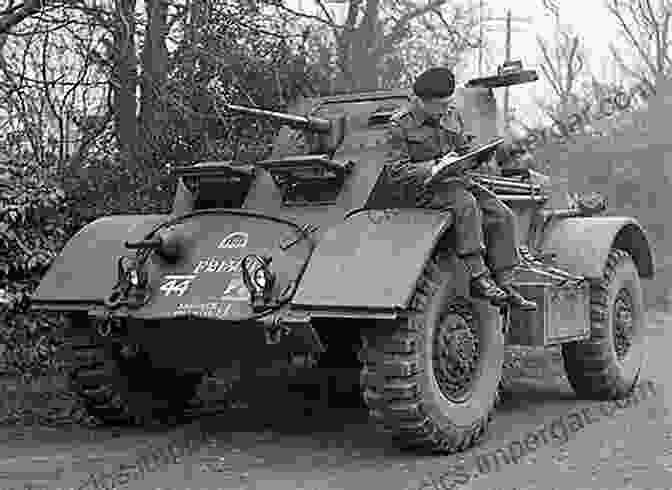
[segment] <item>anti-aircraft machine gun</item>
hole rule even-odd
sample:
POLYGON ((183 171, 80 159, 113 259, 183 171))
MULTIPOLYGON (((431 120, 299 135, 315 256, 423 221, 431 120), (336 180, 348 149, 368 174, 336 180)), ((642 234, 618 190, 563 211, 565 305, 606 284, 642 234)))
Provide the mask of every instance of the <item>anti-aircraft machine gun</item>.
MULTIPOLYGON (((550 209, 547 193, 522 176, 478 177, 511 206, 517 216, 522 264, 515 285, 540 306, 536 312, 505 311, 469 296, 469 276, 453 245, 453 216, 396 199, 385 186, 386 130, 390 115, 409 102, 409 90, 387 90, 310 98, 297 103, 297 116, 231 105, 228 110, 282 122, 269 159, 258 162, 216 162, 175 169, 180 183, 172 213, 110 216, 91 222, 70 239, 45 275, 33 296, 33 307, 67 314, 71 389, 81 397, 89 413, 102 421, 150 423, 178 417, 190 404, 205 374, 239 364, 244 367, 241 381, 265 397, 267 385, 246 375, 279 359, 317 359, 317 369, 333 367, 337 383, 356 371, 361 396, 374 422, 385 427, 399 446, 447 453, 464 450, 481 440, 498 397, 506 345, 545 347, 561 345, 568 378, 578 397, 625 398, 637 381, 644 357, 644 309, 640 280, 654 276, 653 255, 644 230, 633 217, 604 216, 593 206, 564 210, 550 209)), ((456 93, 468 129, 476 135, 477 149, 457 162, 466 165, 491 156, 500 143, 493 88, 536 80, 536 73, 508 64, 495 76, 470 81, 456 93)))

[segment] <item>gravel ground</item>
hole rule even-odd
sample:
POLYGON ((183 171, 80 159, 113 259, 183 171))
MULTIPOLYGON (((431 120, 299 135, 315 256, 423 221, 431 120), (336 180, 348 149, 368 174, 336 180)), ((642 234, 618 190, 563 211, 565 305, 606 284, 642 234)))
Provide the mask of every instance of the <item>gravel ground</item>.
MULTIPOLYGON (((324 410, 305 417, 295 399, 268 386, 268 403, 248 409, 238 409, 170 431, 95 430, 64 424, 73 404, 66 398, 36 394, 46 390, 38 384, 21 397, 4 394, 6 413, 13 416, 13 424, 0 426, 0 490, 21 489, 32 479, 35 489, 113 488, 102 484, 81 487, 91 472, 115 473, 145 457, 143 478, 118 487, 136 490, 196 489, 313 490, 331 489, 404 490, 469 488, 478 489, 663 489, 672 488, 672 424, 666 408, 671 406, 665 362, 672 345, 672 335, 664 328, 669 316, 652 314, 650 325, 650 356, 642 381, 653 381, 656 393, 604 416, 598 402, 576 400, 565 379, 557 351, 542 353, 520 349, 509 353, 510 396, 499 409, 484 444, 459 456, 423 457, 397 451, 368 425, 365 412, 354 410, 324 410), (596 419, 568 434, 566 443, 552 438, 515 464, 505 464, 498 472, 493 466, 487 474, 473 474, 467 482, 463 475, 478 470, 477 457, 483 459, 562 418, 566 420, 570 413, 590 413, 596 419), (170 460, 146 456, 151 452, 166 455, 171 440, 181 458, 170 460), (52 427, 33 425, 41 420, 35 414, 51 413, 50 420, 61 421, 52 427), (21 408, 31 408, 32 417, 21 416, 21 408)), ((57 392, 59 380, 51 384, 57 392)))
POLYGON ((622 409, 616 409, 613 417, 605 417, 581 431, 566 445, 539 453, 511 471, 503 471, 493 487, 493 478, 487 478, 487 485, 474 485, 473 488, 530 490, 629 489, 672 489, 672 418, 669 410, 672 405, 672 381, 669 377, 669 353, 672 346, 672 335, 669 315, 651 315, 648 341, 649 357, 642 379, 655 383, 655 393, 648 399, 622 409))

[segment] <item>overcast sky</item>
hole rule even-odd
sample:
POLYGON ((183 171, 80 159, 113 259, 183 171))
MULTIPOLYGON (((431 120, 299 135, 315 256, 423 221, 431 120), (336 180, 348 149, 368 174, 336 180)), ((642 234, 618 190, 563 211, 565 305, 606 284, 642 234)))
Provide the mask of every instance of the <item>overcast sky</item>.
MULTIPOLYGON (((613 78, 613 65, 609 61, 609 42, 617 38, 617 25, 604 6, 604 0, 557 0, 561 22, 572 25, 587 46, 590 65, 596 77, 601 80, 607 81, 613 78)), ((518 22, 513 24, 519 32, 512 32, 512 50, 513 58, 521 58, 526 66, 534 66, 540 59, 536 41, 537 34, 547 38, 553 31, 554 19, 545 11, 541 0, 519 0, 515 1, 490 0, 489 4, 495 13, 505 15, 506 9, 510 7, 513 17, 530 17, 533 21, 529 23, 518 22)), ((520 110, 524 110, 525 103, 529 103, 535 92, 543 92, 548 89, 546 84, 536 83, 511 88, 512 103, 520 110)), ((494 53, 497 58, 504 59, 504 45, 505 35, 502 23, 502 31, 490 33, 490 41, 501 39, 500 53, 494 53)))

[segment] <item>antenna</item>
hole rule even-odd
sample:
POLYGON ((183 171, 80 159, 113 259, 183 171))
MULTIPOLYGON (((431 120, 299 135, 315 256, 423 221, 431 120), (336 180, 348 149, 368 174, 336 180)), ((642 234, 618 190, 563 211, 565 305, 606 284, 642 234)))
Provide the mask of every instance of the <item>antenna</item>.
POLYGON ((484 24, 483 16, 484 0, 480 0, 479 5, 479 38, 478 65, 478 69, 479 77, 483 77, 483 51, 484 37, 484 33, 483 22, 484 24))
MULTIPOLYGON (((511 61, 511 23, 512 19, 511 14, 511 9, 507 10, 506 25, 506 31, 505 54, 505 62, 511 61)), ((510 119, 509 114, 509 88, 508 85, 505 89, 504 100, 504 119, 505 131, 506 129, 508 132, 510 119)))

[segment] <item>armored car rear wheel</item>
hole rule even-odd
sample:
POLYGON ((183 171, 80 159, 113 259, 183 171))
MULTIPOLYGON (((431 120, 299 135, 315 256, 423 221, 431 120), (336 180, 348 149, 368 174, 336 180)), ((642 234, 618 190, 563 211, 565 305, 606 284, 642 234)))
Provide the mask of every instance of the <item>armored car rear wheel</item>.
POLYGON ((614 249, 610 251, 602 279, 591 284, 591 338, 581 341, 563 344, 562 350, 567 376, 577 395, 581 397, 603 399, 616 399, 626 397, 637 383, 645 355, 645 310, 639 274, 631 256, 623 250, 614 249))
POLYGON ((364 345, 362 351, 363 368, 361 377, 364 399, 375 422, 392 435, 395 442, 403 448, 426 449, 434 452, 451 453, 465 450, 478 442, 484 434, 496 399, 498 384, 501 377, 504 353, 504 342, 498 314, 494 308, 458 298, 454 289, 453 260, 438 253, 428 263, 418 284, 412 300, 413 311, 408 318, 398 320, 388 327, 381 325, 363 334, 364 345))
POLYGON ((70 328, 66 339, 71 364, 69 376, 69 388, 79 397, 87 413, 104 424, 152 426, 168 425, 180 422, 189 402, 195 395, 203 376, 194 374, 182 375, 169 370, 159 370, 152 367, 151 362, 142 352, 129 352, 129 346, 110 338, 103 339, 94 332, 89 320, 84 320, 89 328, 70 328))

